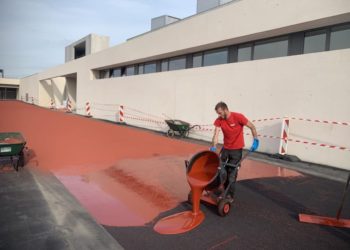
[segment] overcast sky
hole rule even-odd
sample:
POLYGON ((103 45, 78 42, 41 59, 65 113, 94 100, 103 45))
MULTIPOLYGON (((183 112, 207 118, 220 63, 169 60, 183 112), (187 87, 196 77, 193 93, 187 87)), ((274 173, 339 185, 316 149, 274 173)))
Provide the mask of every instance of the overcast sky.
POLYGON ((54 66, 64 63, 64 47, 91 33, 110 36, 110 45, 115 45, 121 43, 129 38, 149 30, 151 18, 165 14, 183 18, 194 14, 196 9, 196 0, 0 0, 0 69, 4 69, 5 77, 19 78, 33 74, 54 66))

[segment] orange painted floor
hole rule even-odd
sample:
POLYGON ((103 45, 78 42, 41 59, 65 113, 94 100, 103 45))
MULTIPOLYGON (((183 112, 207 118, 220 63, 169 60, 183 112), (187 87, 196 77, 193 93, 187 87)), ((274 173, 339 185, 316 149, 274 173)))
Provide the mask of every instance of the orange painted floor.
MULTIPOLYGON (((176 207, 179 203, 186 200, 189 189, 186 179, 184 161, 200 150, 206 150, 206 147, 193 144, 124 126, 120 126, 74 115, 37 107, 19 102, 6 101, 0 103, 0 111, 2 119, 0 126, 0 131, 7 132, 20 131, 26 139, 29 150, 27 155, 28 161, 27 166, 45 171, 51 171, 95 218, 101 224, 111 226, 138 226, 143 225, 151 221, 161 213, 176 207)), ((262 163, 258 163, 247 160, 243 166, 239 179, 246 179, 276 176, 296 176, 300 174, 289 170, 284 170, 262 163)))
MULTIPOLYGON (((194 154, 208 147, 165 137, 161 135, 137 129, 94 120, 87 118, 41 108, 15 101, 0 101, 0 132, 21 132, 26 139, 29 150, 26 155, 27 161, 26 167, 53 173, 99 223, 105 226, 112 235, 130 249, 137 249, 141 246, 151 249, 154 243, 160 250, 163 243, 171 249, 175 249, 177 239, 182 242, 184 248, 191 246, 191 238, 196 239, 198 246, 215 245, 215 240, 209 237, 214 234, 218 247, 228 246, 239 237, 239 232, 217 235, 215 231, 223 233, 219 223, 224 224, 229 230, 243 228, 248 235, 247 227, 257 234, 256 229, 264 227, 259 216, 236 228, 235 223, 241 223, 244 216, 257 216, 261 210, 264 219, 269 218, 268 227, 273 222, 283 227, 285 223, 290 223, 292 230, 299 227, 300 223, 295 223, 295 219, 285 214, 285 207, 278 209, 276 202, 288 207, 286 214, 294 205, 306 200, 305 193, 299 188, 310 183, 310 178, 293 171, 263 163, 245 160, 239 173, 237 212, 233 213, 240 213, 240 218, 220 218, 215 213, 215 208, 204 208, 204 212, 210 216, 200 227, 182 238, 159 238, 152 229, 155 222, 160 218, 183 209, 189 188, 186 180, 184 162, 194 154), (288 201, 286 205, 283 199, 274 193, 287 187, 286 191, 296 192, 304 198, 299 200, 299 196, 291 198, 295 203, 288 201), (260 198, 270 191, 273 197, 260 198), (140 237, 136 243, 132 241, 134 235, 140 237), (280 183, 275 187, 269 182, 280 183), (206 237, 201 242, 197 242, 201 237, 206 237), (239 187, 245 195, 239 194, 239 187), (253 220, 260 224, 254 225, 253 220), (203 235, 198 234, 202 229, 203 235), (225 236, 228 240, 225 244, 225 236)), ((304 206, 296 205, 292 213, 305 211, 304 206)), ((262 234, 264 235, 271 229, 267 228, 262 234)), ((345 239, 349 240, 347 230, 345 239)), ((277 234, 279 229, 273 228, 277 234)), ((323 197, 315 195, 313 197, 323 197)))

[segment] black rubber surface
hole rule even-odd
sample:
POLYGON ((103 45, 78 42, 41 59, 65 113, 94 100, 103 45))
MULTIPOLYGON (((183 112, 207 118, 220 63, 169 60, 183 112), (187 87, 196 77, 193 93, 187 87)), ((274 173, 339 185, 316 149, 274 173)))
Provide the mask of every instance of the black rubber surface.
MULTIPOLYGON (((223 218, 217 215, 216 207, 200 205, 206 216, 204 223, 194 230, 185 234, 175 235, 160 235, 153 231, 154 222, 144 227, 128 227, 130 228, 105 227, 118 241, 125 249, 319 249, 350 249, 350 229, 336 228, 311 224, 300 223, 297 218, 299 212, 330 216, 335 216, 345 184, 316 177, 304 176, 303 177, 285 178, 278 177, 274 178, 240 181, 237 186, 236 199, 229 215, 223 218)), ((158 218, 191 208, 187 203, 183 203, 175 209, 160 216, 158 218)), ((342 217, 350 219, 350 197, 347 198, 342 217)))

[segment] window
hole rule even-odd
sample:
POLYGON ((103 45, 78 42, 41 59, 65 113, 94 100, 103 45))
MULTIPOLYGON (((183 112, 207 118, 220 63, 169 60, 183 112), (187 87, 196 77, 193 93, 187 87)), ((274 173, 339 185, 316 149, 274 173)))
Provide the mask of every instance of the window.
POLYGON ((169 64, 168 60, 162 60, 161 65, 161 72, 168 71, 169 69, 169 64))
POLYGON ((118 77, 122 76, 121 75, 121 68, 114 68, 116 69, 112 69, 110 75, 111 78, 118 77))
POLYGON ((17 95, 17 89, 11 88, 7 88, 6 91, 7 89, 6 94, 6 99, 16 99, 17 95))
POLYGON ((200 67, 202 67, 202 61, 203 57, 202 53, 196 53, 198 54, 194 54, 193 57, 193 68, 200 67))
POLYGON ((244 44, 246 45, 241 45, 238 47, 238 51, 237 62, 241 62, 251 60, 252 58, 252 45, 250 44, 244 44))
MULTIPOLYGON (((231 63, 262 59, 304 54, 332 50, 350 48, 350 22, 346 23, 340 24, 307 31, 300 31, 275 38, 269 38, 264 40, 252 41, 241 44, 235 44, 230 46, 177 56, 172 58, 166 58, 159 60, 128 66, 121 66, 118 68, 99 69, 94 69, 93 72, 95 77, 101 79, 113 77, 128 76, 138 74, 143 74, 176 70, 231 63)), ((86 45, 83 43, 75 46, 78 52, 86 45)))
POLYGON ((135 66, 128 66, 126 69, 126 76, 130 76, 135 75, 135 66))
POLYGON ((158 70, 156 70, 157 66, 156 68, 156 63, 154 62, 150 63, 148 63, 144 65, 144 74, 153 73, 154 73, 158 70))
POLYGON ((288 37, 280 37, 282 38, 278 38, 266 40, 258 42, 255 43, 254 50, 254 60, 268 58, 272 58, 286 56, 288 55, 288 37))
POLYGON ((334 27, 331 29, 330 43, 330 50, 332 50, 350 48, 350 24, 347 24, 345 25, 334 27))
POLYGON ((138 74, 144 74, 144 65, 142 64, 141 63, 138 67, 138 74))
POLYGON ((86 43, 85 41, 75 46, 74 47, 74 59, 77 59, 85 56, 86 52, 86 43))
POLYGON ((17 89, 13 88, 0 88, 0 99, 16 99, 17 95, 17 89))
POLYGON ((219 49, 206 52, 204 52, 203 62, 203 66, 207 66, 223 64, 228 63, 228 49, 226 48, 222 49, 219 49))
POLYGON ((184 56, 181 57, 173 58, 169 60, 169 68, 170 72, 172 70, 178 70, 185 69, 186 67, 186 57, 184 56))
POLYGON ((311 53, 325 51, 326 49, 326 30, 319 30, 317 31, 307 32, 305 33, 304 44, 304 53, 311 53))
POLYGON ((108 71, 110 71, 108 68, 107 70, 103 70, 99 71, 100 75, 99 73, 99 78, 102 79, 111 77, 110 76, 110 72, 108 71))

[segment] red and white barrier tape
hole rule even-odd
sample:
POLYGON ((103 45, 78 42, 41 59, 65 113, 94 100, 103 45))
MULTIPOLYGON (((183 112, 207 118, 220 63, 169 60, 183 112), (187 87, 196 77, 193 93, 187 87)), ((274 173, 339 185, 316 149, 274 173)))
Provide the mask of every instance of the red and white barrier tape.
POLYGON ((294 117, 290 117, 290 119, 295 120, 304 121, 320 123, 331 124, 339 125, 350 126, 350 122, 342 122, 332 121, 322 120, 312 119, 298 118, 294 117))
POLYGON ((141 121, 153 123, 158 124, 166 124, 165 122, 161 121, 159 121, 151 119, 133 115, 126 113, 125 112, 124 117, 129 119, 141 121))
MULTIPOLYGON (((335 149, 346 151, 350 151, 350 148, 345 147, 341 146, 328 145, 328 144, 313 142, 296 139, 290 138, 286 139, 290 142, 301 143, 307 145, 318 146, 326 148, 335 149)), ((284 140, 283 139, 282 137, 267 135, 258 134, 258 137, 272 139, 284 140)), ((245 135, 252 135, 249 133, 245 133, 245 135)))

